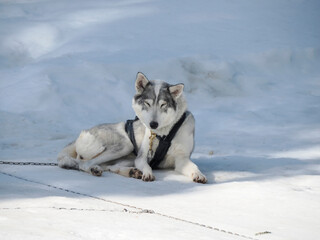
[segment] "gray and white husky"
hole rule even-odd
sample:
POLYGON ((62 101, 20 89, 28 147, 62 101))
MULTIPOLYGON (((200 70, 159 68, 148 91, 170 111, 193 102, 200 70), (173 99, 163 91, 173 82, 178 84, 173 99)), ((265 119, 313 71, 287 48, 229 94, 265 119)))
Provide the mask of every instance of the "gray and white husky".
POLYGON ((136 93, 132 101, 132 106, 138 119, 132 122, 132 129, 135 143, 132 142, 125 128, 125 122, 113 124, 103 124, 81 132, 78 138, 73 142, 65 147, 58 155, 58 163, 60 167, 81 170, 97 176, 101 175, 103 171, 110 171, 128 177, 142 178, 143 181, 153 181, 155 178, 149 164, 153 154, 156 150, 159 144, 159 139, 164 136, 167 136, 173 127, 185 113, 185 119, 172 140, 171 145, 164 158, 157 167, 161 169, 166 168, 173 168, 178 172, 189 177, 195 182, 206 183, 207 179, 190 159, 194 146, 194 116, 187 109, 186 101, 183 95, 184 84, 171 85, 165 82, 159 81, 149 81, 144 74, 138 72, 135 84, 136 93), (137 156, 132 152, 136 151, 137 156))

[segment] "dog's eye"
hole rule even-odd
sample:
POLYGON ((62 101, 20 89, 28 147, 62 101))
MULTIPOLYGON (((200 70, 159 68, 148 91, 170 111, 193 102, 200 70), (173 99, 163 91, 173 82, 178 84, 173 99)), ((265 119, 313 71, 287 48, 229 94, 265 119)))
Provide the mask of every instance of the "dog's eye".
POLYGON ((148 102, 144 101, 145 106, 150 107, 151 106, 148 102))
POLYGON ((162 103, 160 107, 161 108, 163 108, 167 106, 167 103, 162 103))

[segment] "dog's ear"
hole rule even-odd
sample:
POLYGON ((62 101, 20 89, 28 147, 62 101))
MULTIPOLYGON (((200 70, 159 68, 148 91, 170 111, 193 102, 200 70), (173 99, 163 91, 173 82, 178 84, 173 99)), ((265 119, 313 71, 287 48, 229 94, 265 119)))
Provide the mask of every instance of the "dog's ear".
POLYGON ((169 87, 169 90, 174 99, 176 99, 180 97, 183 92, 184 86, 184 84, 180 83, 182 84, 173 85, 169 87))
POLYGON ((142 93, 146 86, 149 82, 149 81, 145 75, 143 73, 139 72, 138 71, 135 84, 136 92, 138 93, 142 93))

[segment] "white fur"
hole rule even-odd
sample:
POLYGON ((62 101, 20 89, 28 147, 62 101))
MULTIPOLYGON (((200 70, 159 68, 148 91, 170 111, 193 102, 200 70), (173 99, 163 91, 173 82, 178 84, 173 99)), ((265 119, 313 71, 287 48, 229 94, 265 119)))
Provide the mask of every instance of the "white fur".
POLYGON ((157 80, 155 82, 156 84, 154 88, 155 93, 156 95, 156 99, 158 99, 159 94, 161 87, 161 83, 162 85, 163 81, 157 80))
POLYGON ((79 159, 81 155, 81 159, 88 160, 93 158, 97 155, 101 153, 105 150, 105 147, 103 146, 101 141, 90 133, 91 132, 86 131, 82 131, 75 144, 76 147, 77 157, 79 159))

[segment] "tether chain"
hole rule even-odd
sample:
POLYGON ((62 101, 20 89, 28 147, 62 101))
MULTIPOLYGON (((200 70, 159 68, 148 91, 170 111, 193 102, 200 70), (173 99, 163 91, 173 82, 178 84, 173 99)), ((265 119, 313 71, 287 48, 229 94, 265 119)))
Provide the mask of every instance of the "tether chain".
MULTIPOLYGON (((194 222, 180 218, 160 213, 153 211, 154 210, 145 209, 131 205, 118 202, 91 195, 71 190, 65 188, 59 187, 49 184, 42 183, 34 180, 32 180, 18 176, 7 173, 0 171, 1 174, 5 175, 22 180, 33 183, 39 184, 45 186, 63 191, 70 193, 87 197, 106 202, 121 206, 139 210, 139 213, 155 214, 156 215, 167 218, 186 223, 209 229, 220 232, 252 240, 257 240, 259 239, 248 236, 229 231, 215 227, 214 227, 196 222, 194 222)), ((130 210, 124 209, 125 213, 126 211, 131 212, 130 210)))
POLYGON ((35 209, 51 209, 58 210, 75 211, 79 211, 98 212, 122 212, 135 214, 152 213, 154 212, 149 212, 152 210, 146 210, 146 209, 138 211, 132 211, 125 208, 124 208, 121 210, 104 209, 86 208, 78 208, 72 207, 68 208, 64 207, 58 207, 53 206, 49 207, 1 207, 0 210, 16 210, 35 209))
POLYGON ((29 165, 44 166, 58 166, 58 164, 56 163, 51 163, 35 162, 22 162, 6 161, 0 161, 0 164, 11 165, 29 165))

